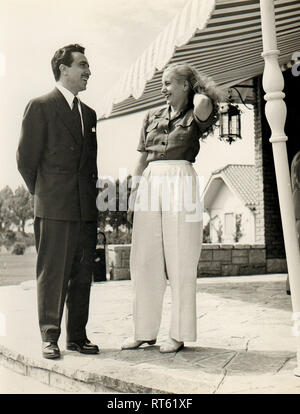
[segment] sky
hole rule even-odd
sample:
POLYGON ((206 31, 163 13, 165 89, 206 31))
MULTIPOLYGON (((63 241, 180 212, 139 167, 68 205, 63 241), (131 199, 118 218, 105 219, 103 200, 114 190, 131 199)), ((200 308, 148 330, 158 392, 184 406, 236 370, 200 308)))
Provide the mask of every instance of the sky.
MULTIPOLYGON (((29 100, 50 91, 55 84, 50 65, 51 58, 58 48, 70 43, 79 43, 85 46, 92 74, 86 91, 81 93, 80 97, 86 104, 97 109, 102 98, 144 50, 186 4, 188 0, 109 0, 22 0, 1 0, 0 31, 0 100, 1 104, 0 119, 0 190, 7 184, 14 189, 24 182, 17 171, 15 157, 24 109, 29 100)), ((98 126, 98 167, 100 175, 111 176, 118 179, 120 167, 132 174, 137 154, 136 149, 144 112, 101 122, 98 126)), ((230 146, 212 137, 203 144, 195 165, 196 171, 207 179, 211 172, 229 163, 254 163, 253 124, 253 112, 241 107, 243 111, 242 120, 242 140, 230 146)))

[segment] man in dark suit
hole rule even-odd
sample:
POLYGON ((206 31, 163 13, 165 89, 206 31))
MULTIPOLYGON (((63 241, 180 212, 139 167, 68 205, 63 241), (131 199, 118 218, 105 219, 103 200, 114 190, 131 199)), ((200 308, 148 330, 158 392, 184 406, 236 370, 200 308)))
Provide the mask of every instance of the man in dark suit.
POLYGON ((20 140, 17 153, 18 168, 30 192, 34 197, 34 225, 37 253, 37 289, 39 322, 42 340, 42 352, 44 357, 52 359, 61 357, 58 342, 61 330, 61 322, 64 305, 66 302, 66 319, 67 349, 78 351, 85 354, 95 354, 99 352, 99 348, 88 340, 85 329, 88 319, 90 290, 97 233, 97 219, 96 196, 97 169, 96 112, 78 100, 77 93, 85 89, 91 72, 82 46, 76 44, 63 47, 57 51, 51 61, 52 69, 57 83, 55 89, 47 95, 31 100, 25 109, 20 140))

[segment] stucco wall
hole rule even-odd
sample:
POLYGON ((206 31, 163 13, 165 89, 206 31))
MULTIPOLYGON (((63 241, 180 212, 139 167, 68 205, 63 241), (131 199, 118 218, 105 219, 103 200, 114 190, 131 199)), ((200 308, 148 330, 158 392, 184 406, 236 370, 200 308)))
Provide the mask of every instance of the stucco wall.
POLYGON ((255 242, 255 217, 248 207, 246 207, 243 203, 227 186, 224 181, 220 179, 222 183, 219 187, 217 193, 208 210, 211 218, 210 229, 210 237, 212 243, 219 243, 217 232, 220 224, 222 227, 222 243, 234 243, 235 221, 235 217, 238 213, 242 215, 242 231, 243 235, 239 241, 241 243, 251 244, 255 242), (225 214, 230 214, 231 212, 234 216, 234 225, 232 231, 227 232, 225 222, 225 214))

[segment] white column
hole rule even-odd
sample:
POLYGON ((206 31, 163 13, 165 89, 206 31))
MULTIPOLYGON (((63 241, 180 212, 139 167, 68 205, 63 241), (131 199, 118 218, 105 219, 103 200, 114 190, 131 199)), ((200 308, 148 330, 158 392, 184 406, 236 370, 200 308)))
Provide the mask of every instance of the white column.
POLYGON ((265 112, 271 131, 271 136, 270 141, 272 145, 280 208, 287 262, 290 283, 293 312, 293 332, 297 339, 297 363, 298 367, 294 370, 295 375, 300 376, 300 256, 291 188, 291 183, 288 162, 286 144, 287 138, 284 132, 284 127, 286 119, 286 106, 283 100, 285 95, 282 91, 284 86, 284 81, 278 61, 279 52, 277 48, 275 21, 274 4, 273 0, 260 0, 263 46, 263 51, 262 55, 265 61, 265 65, 263 77, 263 87, 266 94, 264 98, 266 101, 265 112))

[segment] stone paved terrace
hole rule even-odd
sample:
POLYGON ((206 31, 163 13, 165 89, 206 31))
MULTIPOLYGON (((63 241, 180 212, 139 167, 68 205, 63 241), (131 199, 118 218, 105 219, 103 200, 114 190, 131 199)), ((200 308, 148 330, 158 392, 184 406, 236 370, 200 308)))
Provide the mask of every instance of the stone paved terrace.
POLYGON ((6 335, 0 337, 0 363, 24 375, 28 375, 54 387, 72 392, 85 393, 101 392, 105 393, 194 394, 283 394, 300 394, 300 377, 296 377, 293 372, 296 367, 296 339, 291 334, 291 298, 285 294, 285 274, 236 277, 202 278, 197 280, 198 338, 197 343, 186 343, 184 350, 175 354, 160 354, 158 344, 167 337, 170 311, 170 292, 167 288, 162 324, 157 345, 133 351, 120 351, 120 345, 132 332, 131 281, 111 281, 92 284, 90 318, 88 328, 89 338, 101 346, 101 353, 96 356, 83 355, 65 350, 64 324, 59 344, 62 352, 62 359, 57 361, 44 360, 41 356, 36 310, 36 289, 34 280, 19 285, 0 288, 0 312, 5 315, 6 335))

